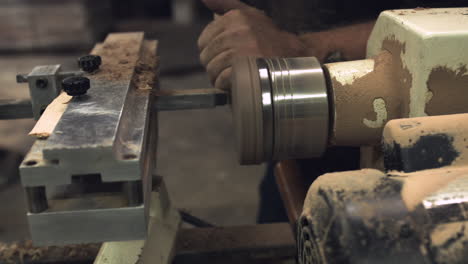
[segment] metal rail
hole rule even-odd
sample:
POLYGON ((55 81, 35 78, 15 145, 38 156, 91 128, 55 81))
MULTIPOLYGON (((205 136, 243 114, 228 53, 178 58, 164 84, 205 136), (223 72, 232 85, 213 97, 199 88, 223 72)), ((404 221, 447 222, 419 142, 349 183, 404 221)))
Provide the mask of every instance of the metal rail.
POLYGON ((32 106, 31 101, 27 99, 0 99, 0 120, 22 119, 27 118, 31 118, 33 117, 32 106))
MULTIPOLYGON (((154 110, 161 111, 187 110, 194 109, 215 108, 213 107, 225 105, 228 103, 228 96, 226 92, 216 89, 189 89, 185 90, 157 91, 157 102, 154 110)), ((0 120, 22 119, 29 118, 33 118, 32 104, 30 99, 2 99, 0 102, 0 120)))
POLYGON ((186 89, 184 90, 161 90, 157 92, 157 102, 155 105, 157 111, 187 110, 192 109, 215 108, 213 107, 225 105, 228 103, 228 98, 227 93, 221 90, 217 89, 186 89))

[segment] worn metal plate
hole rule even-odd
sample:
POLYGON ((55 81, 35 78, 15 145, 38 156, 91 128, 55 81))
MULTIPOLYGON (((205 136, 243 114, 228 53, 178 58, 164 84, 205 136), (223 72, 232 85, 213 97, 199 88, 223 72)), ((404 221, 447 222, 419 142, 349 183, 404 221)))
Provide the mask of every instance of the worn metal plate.
POLYGON ((145 128, 148 103, 144 98, 139 98, 134 94, 138 91, 131 84, 140 55, 143 42, 143 33, 134 33, 132 34, 114 34, 109 36, 100 49, 95 50, 95 54, 102 56, 103 64, 101 70, 96 74, 87 76, 91 81, 91 88, 86 96, 73 98, 69 103, 67 109, 43 149, 44 157, 49 160, 57 160, 66 167, 69 173, 74 174, 100 173, 104 181, 139 180, 141 172, 139 166, 145 128), (121 124, 122 117, 130 118, 125 124, 121 124), (132 116, 124 111, 130 111, 139 115, 132 116))

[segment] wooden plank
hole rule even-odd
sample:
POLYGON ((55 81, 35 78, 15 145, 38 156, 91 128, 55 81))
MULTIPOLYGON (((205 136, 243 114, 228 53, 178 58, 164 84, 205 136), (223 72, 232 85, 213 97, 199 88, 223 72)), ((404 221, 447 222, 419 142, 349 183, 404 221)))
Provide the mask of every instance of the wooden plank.
POLYGON ((28 135, 41 139, 46 139, 51 135, 53 131, 63 114, 67 108, 68 103, 73 98, 65 93, 61 93, 46 109, 32 130, 28 135))

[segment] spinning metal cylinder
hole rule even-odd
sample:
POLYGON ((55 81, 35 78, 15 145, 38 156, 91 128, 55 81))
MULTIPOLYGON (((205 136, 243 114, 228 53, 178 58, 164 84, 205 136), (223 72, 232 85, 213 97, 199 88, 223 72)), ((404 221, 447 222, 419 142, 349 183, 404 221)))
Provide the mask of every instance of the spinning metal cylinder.
POLYGON ((240 163, 245 164, 256 164, 268 160, 276 160, 313 157, 320 156, 326 148, 328 142, 329 120, 329 106, 327 88, 324 73, 320 64, 315 57, 301 58, 243 58, 236 61, 233 73, 232 104, 234 120, 237 132, 237 144, 240 163))

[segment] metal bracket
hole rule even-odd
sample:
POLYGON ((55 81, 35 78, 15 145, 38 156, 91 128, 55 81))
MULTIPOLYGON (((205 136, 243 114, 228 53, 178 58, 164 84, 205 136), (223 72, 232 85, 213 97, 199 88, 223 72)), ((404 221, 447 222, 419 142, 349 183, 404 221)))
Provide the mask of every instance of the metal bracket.
POLYGON ((28 83, 29 85, 32 109, 34 119, 38 120, 45 109, 61 92, 61 82, 64 78, 72 76, 78 76, 84 73, 80 71, 65 72, 61 70, 61 65, 46 65, 44 66, 37 66, 28 74, 21 74, 17 75, 17 83, 28 83))

